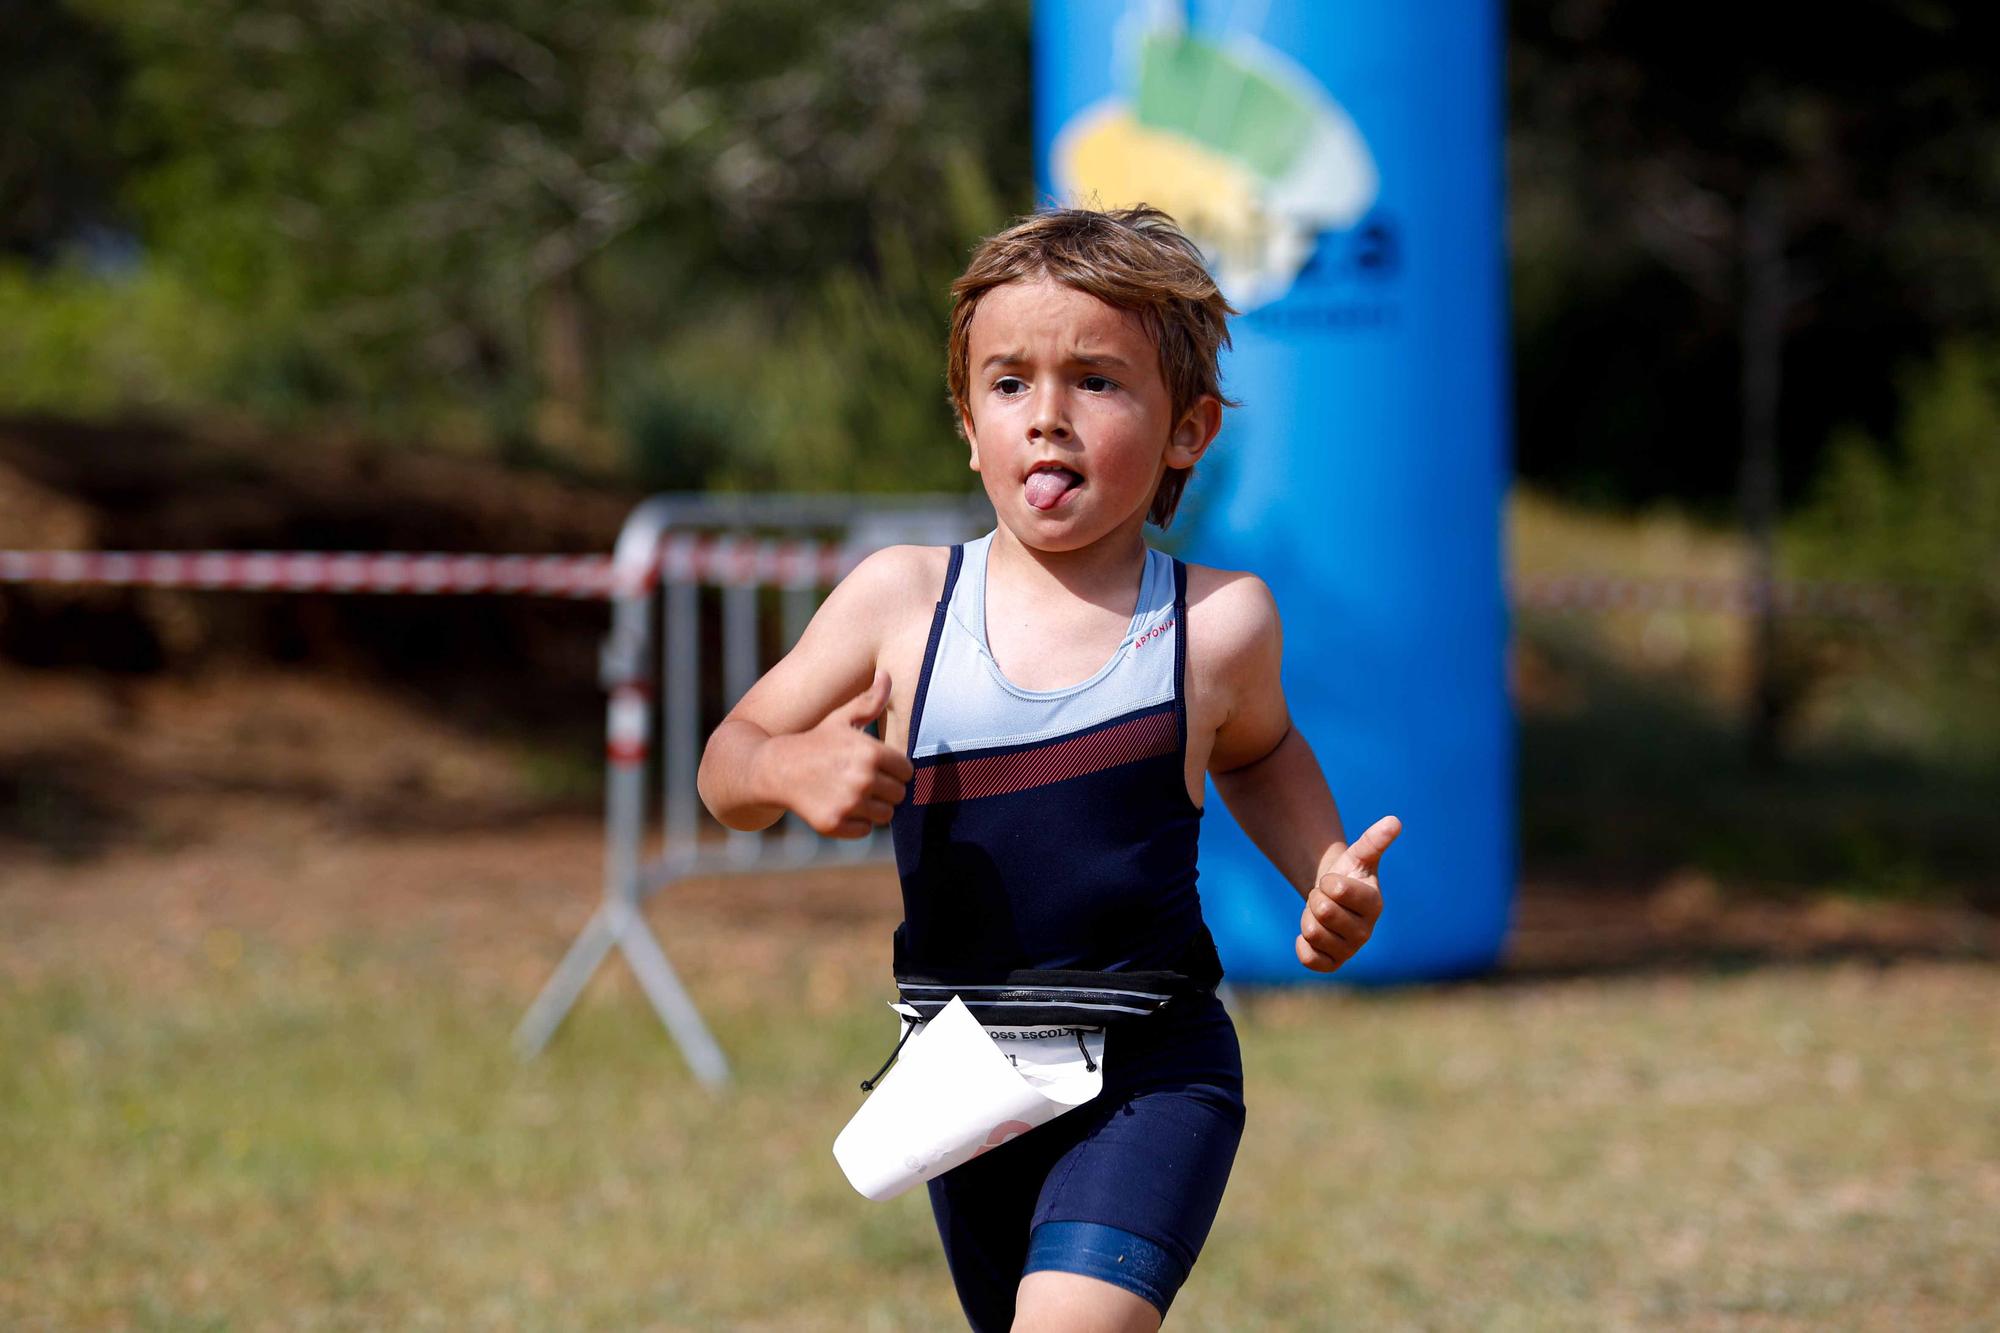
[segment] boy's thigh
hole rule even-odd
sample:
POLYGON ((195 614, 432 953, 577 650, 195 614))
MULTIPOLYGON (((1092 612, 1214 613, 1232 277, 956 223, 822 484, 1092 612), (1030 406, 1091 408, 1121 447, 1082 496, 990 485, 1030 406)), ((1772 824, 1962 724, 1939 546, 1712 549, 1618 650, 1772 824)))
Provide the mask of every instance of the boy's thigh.
POLYGON ((1190 1087, 1144 1093, 1110 1107, 1050 1171, 1034 1212, 1033 1226, 1070 1221, 1098 1223, 1121 1229, 1156 1244, 1186 1267, 1191 1267, 1205 1244, 1228 1180, 1244 1128, 1243 1107, 1220 1090, 1190 1087))
POLYGON ((1007 1329, 1013 1321, 1016 1293, 1027 1258, 1033 1215, 1050 1169, 1074 1139, 1054 1131, 1064 1123, 1060 1118, 930 1182, 930 1201, 951 1276, 970 1326, 980 1333, 1007 1329))
POLYGON ((1023 1276, 1018 1287, 1013 1333, 1156 1333, 1162 1322, 1161 1312, 1146 1298, 1108 1281, 1076 1273, 1055 1271, 1035 1271, 1023 1276))

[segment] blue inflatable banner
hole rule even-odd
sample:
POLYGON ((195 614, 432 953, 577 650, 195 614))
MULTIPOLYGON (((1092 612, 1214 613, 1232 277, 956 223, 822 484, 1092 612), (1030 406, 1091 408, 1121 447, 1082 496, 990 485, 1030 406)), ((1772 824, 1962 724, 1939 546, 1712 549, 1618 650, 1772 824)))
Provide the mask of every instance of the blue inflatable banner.
MULTIPOLYGON (((1492 0, 1149 3, 1144 0, 1040 0, 1035 7, 1038 169, 1044 198, 1112 207, 1147 201, 1174 214, 1201 245, 1239 316, 1224 371, 1226 391, 1243 401, 1197 470, 1167 544, 1200 563, 1254 571, 1271 585, 1285 622, 1284 682, 1296 723, 1318 755, 1353 835, 1386 812, 1402 816, 1406 831, 1382 862, 1387 910, 1372 942, 1336 976, 1346 982, 1394 982, 1461 975, 1490 967, 1504 942, 1515 873, 1511 719, 1505 692, 1500 520, 1508 472, 1500 6, 1492 0)), ((1301 901, 1229 818, 1211 783, 1200 858, 1203 905, 1232 979, 1253 983, 1313 981, 1291 952, 1301 901)))

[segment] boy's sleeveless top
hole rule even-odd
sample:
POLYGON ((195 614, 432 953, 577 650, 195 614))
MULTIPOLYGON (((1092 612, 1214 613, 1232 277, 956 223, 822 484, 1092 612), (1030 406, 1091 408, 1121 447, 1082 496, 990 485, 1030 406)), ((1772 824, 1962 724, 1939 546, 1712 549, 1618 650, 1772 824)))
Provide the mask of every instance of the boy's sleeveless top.
POLYGON ((1026 691, 1005 678, 987 646, 984 597, 992 534, 952 549, 911 711, 908 751, 916 772, 891 822, 906 915, 896 935, 896 971, 978 980, 1016 969, 1174 970, 1211 985, 1221 977, 1195 888, 1200 808, 1189 799, 1184 780, 1186 565, 1150 547, 1135 610, 1119 648, 1091 678, 1057 691, 1026 691))

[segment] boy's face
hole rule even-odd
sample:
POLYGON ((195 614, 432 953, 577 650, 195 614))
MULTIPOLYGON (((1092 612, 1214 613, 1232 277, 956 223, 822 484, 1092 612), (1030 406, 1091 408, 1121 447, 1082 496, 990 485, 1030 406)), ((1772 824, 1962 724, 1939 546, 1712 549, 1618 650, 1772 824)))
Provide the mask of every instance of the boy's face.
POLYGON ((1192 467, 1220 426, 1220 404, 1205 396, 1175 421, 1159 364, 1159 351, 1134 315, 1061 283, 1045 280, 1002 284, 980 298, 968 331, 968 411, 963 421, 972 459, 1001 522, 1026 544, 1041 550, 1078 550, 1126 527, 1138 532, 1166 467, 1192 467))

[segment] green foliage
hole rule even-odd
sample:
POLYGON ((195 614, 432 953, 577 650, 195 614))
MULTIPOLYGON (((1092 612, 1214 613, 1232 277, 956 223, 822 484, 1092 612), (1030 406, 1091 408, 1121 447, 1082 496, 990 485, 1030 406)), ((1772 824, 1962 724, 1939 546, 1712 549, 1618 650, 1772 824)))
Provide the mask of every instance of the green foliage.
POLYGON ((1903 419, 1892 451, 1853 431, 1840 439, 1826 477, 1791 533, 1800 571, 1825 577, 1885 580, 1917 586, 1924 598, 1899 633, 1823 630, 1819 648, 1832 680, 1830 706, 1878 729, 1900 729, 1946 750, 1992 755, 2000 744, 2000 341, 1966 341, 1948 345, 1934 364, 1905 379, 1903 419))
MULTIPOLYGON (((603 467, 608 421, 640 476, 863 486, 958 477, 955 460, 891 443, 948 430, 922 331, 936 326, 931 278, 963 253, 960 219, 946 201, 963 162, 1007 189, 1007 212, 1030 202, 1028 0, 591 0, 399 0, 363 5, 291 0, 0 0, 0 251, 45 261, 73 238, 104 228, 134 236, 147 275, 203 309, 191 349, 164 343, 135 371, 129 330, 68 279, 25 290, 9 277, 7 349, 39 348, 27 383, 4 386, 8 401, 90 413, 128 397, 201 411, 247 409, 287 427, 337 418, 401 437, 497 440, 504 456, 603 467), (235 350, 184 372, 227 321, 235 350)), ((1723 498, 1736 477, 1738 211, 1748 175, 1784 176, 1795 260, 1827 299, 1800 305, 1785 355, 1785 481, 1793 493, 1817 470, 1830 423, 1856 419, 1885 434, 1894 398, 1874 369, 1991 323, 2000 304, 2000 249, 1990 222, 2000 190, 1991 5, 1867 5, 1830 27, 1706 2, 1689 12, 1590 1, 1507 11, 1520 465, 1573 496, 1723 498)))
MULTIPOLYGON (((970 156, 1002 179, 1026 179, 1027 14, 1022 0, 885 4, 856 0, 754 0, 728 5, 636 0, 552 7, 521 0, 419 0, 383 6, 292 5, 266 0, 77 0, 114 37, 132 70, 119 121, 130 168, 124 197, 154 255, 263 330, 270 352, 246 366, 252 404, 265 414, 329 410, 413 434, 477 411, 495 435, 518 443, 551 419, 581 423, 575 441, 597 439, 593 421, 640 412, 654 423, 632 451, 658 462, 660 409, 636 407, 628 369, 635 357, 697 335, 715 307, 747 304, 780 321, 831 305, 842 283, 868 288, 893 259, 880 236, 927 257, 956 238, 954 218, 940 207, 954 159, 970 156), (560 399, 565 413, 539 414, 535 398, 560 399)), ((832 315, 846 329, 870 316, 832 315)))
POLYGON ((961 244, 922 252, 904 236, 884 235, 878 243, 879 270, 871 275, 843 271, 830 276, 813 307, 784 334, 764 364, 760 396, 760 452, 782 484, 792 488, 860 491, 968 489, 972 481, 946 393, 944 357, 949 324, 949 288, 974 240, 1005 220, 997 195, 972 163, 961 161, 952 174, 949 207, 961 244))
POLYGON ((839 274, 828 281, 815 308, 786 332, 765 364, 760 396, 760 444, 777 474, 799 488, 858 491, 963 488, 968 480, 961 448, 953 436, 943 388, 944 332, 936 301, 922 302, 914 280, 914 267, 907 255, 893 257, 880 281, 839 274))
POLYGON ((979 164, 963 156, 947 166, 948 193, 937 211, 949 239, 923 240, 886 230, 875 240, 873 268, 837 268, 788 313, 769 300, 756 307, 717 302, 658 354, 644 357, 630 371, 618 423, 634 448, 635 467, 648 484, 679 489, 701 486, 856 491, 962 491, 973 484, 945 393, 944 362, 951 283, 973 241, 1003 223, 1006 210, 979 164))
POLYGON ((22 263, 0 261, 0 384, 0 411, 102 417, 137 411, 169 411, 209 405, 228 374, 231 361, 244 341, 241 326, 223 309, 170 269, 154 265, 116 276, 95 275, 73 261, 39 272, 22 263))
POLYGON ((1942 342, 2000 321, 2000 106, 1990 53, 2000 45, 2000 9, 1968 0, 1845 5, 1839 24, 1804 23, 1791 10, 1702 0, 1671 6, 1578 1, 1508 6, 1510 214, 1520 473, 1573 499, 1723 501, 1738 486, 1744 313, 1754 236, 1782 229, 1790 274, 1779 436, 1784 494, 1794 501, 1811 489, 1836 426, 1855 420, 1884 435, 1898 406, 1881 367, 1932 355, 1942 342))
POLYGON ((613 416, 626 443, 625 470, 635 482, 649 492, 709 489, 722 479, 733 456, 740 456, 738 420, 711 398, 669 373, 643 378, 622 394, 613 416))

